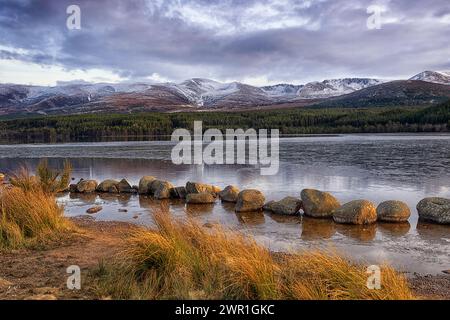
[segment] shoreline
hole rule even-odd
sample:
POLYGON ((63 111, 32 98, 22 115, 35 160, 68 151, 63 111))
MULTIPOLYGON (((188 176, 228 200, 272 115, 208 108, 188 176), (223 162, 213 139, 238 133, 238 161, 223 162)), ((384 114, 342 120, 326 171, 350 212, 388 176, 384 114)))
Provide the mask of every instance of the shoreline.
MULTIPOLYGON (((2 253, 0 257, 0 300, 19 299, 47 300, 60 299, 110 299, 98 295, 90 279, 90 273, 98 267, 101 261, 113 257, 123 246, 126 235, 141 227, 128 222, 108 221, 97 221, 94 217, 86 216, 70 218, 80 230, 62 242, 40 250, 25 249, 2 253), (65 269, 71 265, 80 265, 82 277, 82 289, 73 291, 66 288, 66 282, 68 275, 65 269)), ((450 300, 450 275, 430 275, 413 273, 415 274, 407 274, 408 283, 419 299, 437 299, 450 300)))
MULTIPOLYGON (((132 142, 136 143, 143 142, 171 142, 171 135, 147 135, 127 136, 114 135, 110 136, 102 136, 98 138, 87 137, 81 137, 78 139, 58 139, 54 140, 36 139, 32 139, 29 141, 17 141, 17 139, 11 140, 0 138, 0 146, 13 145, 44 145, 48 144, 53 145, 65 144, 100 143, 119 143, 132 142)), ((280 139, 301 138, 334 138, 344 136, 396 136, 400 137, 429 136, 450 136, 450 131, 436 132, 413 132, 404 131, 400 132, 359 132, 337 133, 322 133, 300 134, 279 134, 280 139)))

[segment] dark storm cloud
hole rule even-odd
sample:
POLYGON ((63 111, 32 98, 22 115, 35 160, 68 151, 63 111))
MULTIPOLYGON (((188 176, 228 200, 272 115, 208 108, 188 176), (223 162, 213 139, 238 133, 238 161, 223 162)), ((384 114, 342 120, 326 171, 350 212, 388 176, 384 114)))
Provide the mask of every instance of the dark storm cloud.
POLYGON ((412 75, 426 69, 450 69, 450 0, 395 0, 375 1, 353 0, 281 0, 221 0, 189 0, 65 1, 23 1, 0 1, 0 59, 13 59, 44 64, 56 64, 68 69, 106 69, 129 78, 141 78, 155 74, 175 81, 191 77, 209 77, 221 80, 265 77, 271 81, 309 80, 345 76, 365 76, 392 77, 412 75), (367 7, 373 3, 385 6, 387 11, 382 14, 382 30, 370 30, 366 27, 367 7), (66 25, 66 7, 75 3, 81 7, 81 30, 67 30, 66 25))

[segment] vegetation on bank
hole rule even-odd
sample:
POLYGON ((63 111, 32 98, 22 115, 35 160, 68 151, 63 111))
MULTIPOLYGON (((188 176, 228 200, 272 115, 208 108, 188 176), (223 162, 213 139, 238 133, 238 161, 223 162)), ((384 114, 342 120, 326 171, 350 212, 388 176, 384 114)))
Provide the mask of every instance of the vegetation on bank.
POLYGON ((382 290, 369 290, 366 285, 368 276, 365 266, 354 264, 336 254, 312 251, 282 255, 275 255, 249 237, 217 226, 208 229, 191 220, 175 220, 166 214, 157 212, 153 215, 157 227, 152 230, 142 229, 131 235, 126 246, 112 261, 102 262, 91 275, 97 282, 97 288, 99 296, 109 296, 115 299, 414 299, 405 278, 388 266, 382 266, 382 290))
POLYGON ((67 188, 71 171, 70 165, 67 163, 62 172, 58 172, 49 168, 47 162, 44 161, 39 164, 36 176, 30 175, 29 171, 24 168, 11 178, 11 185, 0 186, 0 249, 16 249, 26 247, 39 247, 66 237, 69 232, 73 231, 73 226, 64 216, 64 208, 56 203, 55 193, 63 190, 67 188))
POLYGON ((0 138, 16 142, 25 141, 38 141, 47 142, 66 141, 99 140, 106 137, 113 139, 117 138, 140 139, 144 136, 152 137, 170 136, 175 128, 192 128, 195 120, 203 121, 203 129, 216 128, 220 129, 231 128, 279 129, 282 134, 322 134, 351 133, 440 132, 450 132, 450 101, 439 105, 430 107, 392 107, 370 108, 304 108, 231 112, 201 112, 114 114, 100 114, 61 116, 48 116, 0 121, 0 138))

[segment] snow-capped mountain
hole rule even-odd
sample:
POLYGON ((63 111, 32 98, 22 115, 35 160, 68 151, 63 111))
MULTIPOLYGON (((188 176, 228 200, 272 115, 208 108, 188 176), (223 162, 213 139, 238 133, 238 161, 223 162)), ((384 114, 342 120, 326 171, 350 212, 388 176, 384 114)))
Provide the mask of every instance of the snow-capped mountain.
MULTIPOLYGON (((199 78, 193 78, 179 83, 146 83, 142 82, 130 83, 61 83, 53 87, 9 84, 0 84, 0 115, 11 114, 60 114, 106 112, 172 111, 177 111, 192 107, 198 110, 207 109, 235 109, 251 107, 272 106, 281 104, 296 105, 306 105, 314 103, 318 100, 330 99, 358 92, 373 92, 362 90, 384 84, 388 85, 382 90, 381 95, 389 91, 390 84, 378 79, 362 78, 350 78, 325 80, 321 82, 311 82, 304 85, 280 84, 269 86, 258 87, 236 82, 224 83, 212 80, 199 78)), ((438 84, 450 84, 450 73, 426 71, 413 77, 410 81, 417 80, 438 84)), ((422 86, 418 83, 414 88, 422 86)), ((446 90, 445 86, 439 91, 446 90)))
POLYGON ((340 79, 325 80, 321 82, 312 82, 305 85, 299 92, 299 97, 307 99, 318 98, 326 98, 338 96, 347 94, 366 88, 383 83, 383 81, 375 79, 363 78, 346 78, 340 79))
POLYGON ((425 71, 423 72, 418 74, 409 79, 412 80, 418 80, 428 82, 443 84, 450 84, 450 71, 425 71))

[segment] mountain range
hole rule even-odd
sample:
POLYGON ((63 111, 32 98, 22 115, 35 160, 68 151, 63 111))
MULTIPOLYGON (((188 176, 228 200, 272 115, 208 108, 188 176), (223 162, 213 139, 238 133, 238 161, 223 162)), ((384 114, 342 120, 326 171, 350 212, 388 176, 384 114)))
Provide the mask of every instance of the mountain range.
POLYGON ((105 112, 124 113, 148 111, 156 111, 173 112, 190 110, 194 111, 217 110, 239 110, 253 108, 298 107, 308 106, 331 107, 369 107, 393 105, 417 105, 437 103, 450 98, 450 72, 425 71, 407 80, 386 81, 367 78, 349 78, 325 80, 321 82, 311 82, 304 85, 285 84, 257 87, 238 82, 223 83, 207 79, 195 78, 179 83, 160 83, 156 84, 144 83, 61 83, 53 87, 11 84, 0 84, 0 115, 37 115, 98 113, 105 112))

